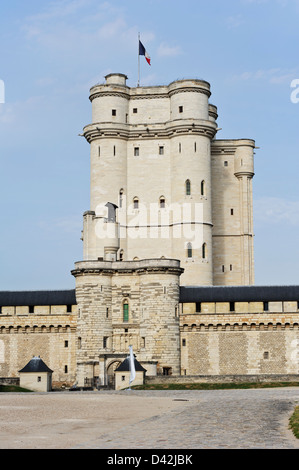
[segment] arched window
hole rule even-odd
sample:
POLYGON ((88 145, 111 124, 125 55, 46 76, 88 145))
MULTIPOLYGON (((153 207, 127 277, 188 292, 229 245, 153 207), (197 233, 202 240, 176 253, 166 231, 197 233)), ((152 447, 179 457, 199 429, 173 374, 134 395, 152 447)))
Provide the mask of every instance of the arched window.
POLYGON ((191 183, 189 179, 187 181, 186 179, 185 185, 186 195, 189 195, 187 196, 191 195, 191 183))
POLYGON ((202 258, 205 259, 206 259, 207 255, 207 247, 205 242, 202 246, 202 258))
POLYGON ((165 197, 163 196, 161 196, 159 200, 159 207, 161 208, 165 208, 165 197))
POLYGON ((139 209, 139 200, 136 196, 133 200, 134 209, 139 209))
POLYGON ((193 252, 192 248, 192 244, 189 242, 187 245, 187 256, 188 258, 192 258, 193 252))
POLYGON ((201 183, 201 196, 204 196, 205 194, 205 183, 204 179, 201 183))
POLYGON ((124 192, 122 188, 119 193, 119 208, 122 208, 123 206, 123 196, 124 192))
POLYGON ((124 301, 123 306, 123 322, 128 322, 129 320, 129 305, 127 301, 124 301))

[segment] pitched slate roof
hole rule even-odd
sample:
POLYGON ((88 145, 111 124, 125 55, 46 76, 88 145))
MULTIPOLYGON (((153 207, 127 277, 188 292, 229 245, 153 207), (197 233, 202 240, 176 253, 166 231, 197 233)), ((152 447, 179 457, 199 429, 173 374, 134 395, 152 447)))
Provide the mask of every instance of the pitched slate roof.
POLYGON ((39 356, 35 356, 37 357, 33 357, 24 368, 19 371, 19 373, 28 372, 48 372, 52 373, 53 372, 44 362, 39 356))
POLYGON ((76 300, 75 289, 71 290, 47 291, 0 291, 0 306, 14 306, 55 305, 76 305, 76 300))
POLYGON ((229 302, 270 301, 299 301, 299 286, 222 286, 200 287, 188 287, 182 286, 180 289, 180 303, 207 302, 229 302))
MULTIPOLYGON (((126 371, 130 371, 130 359, 128 356, 120 365, 115 371, 115 372, 120 371, 124 372, 126 371)), ((137 371, 141 371, 146 372, 146 371, 137 360, 138 359, 134 358, 135 370, 137 371)))

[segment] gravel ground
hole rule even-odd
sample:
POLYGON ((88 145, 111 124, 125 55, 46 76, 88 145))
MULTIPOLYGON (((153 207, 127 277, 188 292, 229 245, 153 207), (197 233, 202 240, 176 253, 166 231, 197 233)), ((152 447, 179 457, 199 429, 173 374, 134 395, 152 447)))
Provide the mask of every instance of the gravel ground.
POLYGON ((288 420, 299 401, 299 388, 282 388, 277 389, 228 390, 206 391, 164 391, 82 392, 22 393, 0 393, 0 449, 242 449, 299 449, 299 442, 288 428, 288 420))

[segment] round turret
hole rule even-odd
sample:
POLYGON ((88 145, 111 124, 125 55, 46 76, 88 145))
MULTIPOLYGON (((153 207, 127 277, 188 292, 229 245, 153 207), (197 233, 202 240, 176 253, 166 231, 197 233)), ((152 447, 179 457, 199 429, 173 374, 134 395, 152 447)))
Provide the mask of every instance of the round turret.
POLYGON ((126 81, 128 78, 125 74, 119 73, 111 73, 105 76, 106 82, 106 84, 111 85, 109 84, 118 85, 126 86, 126 81))
POLYGON ((245 175, 253 177, 254 175, 254 154, 255 142, 252 140, 248 140, 242 139, 244 140, 240 140, 239 144, 236 149, 234 161, 234 172, 235 176, 245 175))
POLYGON ((121 123, 125 124, 127 120, 129 105, 129 90, 126 84, 127 75, 119 74, 110 74, 106 76, 106 83, 92 87, 90 91, 90 100, 92 103, 92 123, 121 123))
POLYGON ((207 82, 199 80, 182 80, 171 83, 169 86, 170 106, 171 120, 184 119, 192 119, 209 120, 209 106, 208 101, 210 94, 210 86, 207 82))

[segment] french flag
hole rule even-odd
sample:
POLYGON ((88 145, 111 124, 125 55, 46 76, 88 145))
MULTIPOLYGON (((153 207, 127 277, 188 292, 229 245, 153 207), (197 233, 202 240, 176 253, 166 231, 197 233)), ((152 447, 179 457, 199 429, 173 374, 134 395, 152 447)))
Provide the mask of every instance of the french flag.
POLYGON ((141 55, 145 56, 145 58, 149 65, 151 65, 151 59, 142 43, 141 42, 139 39, 139 55, 141 55))

